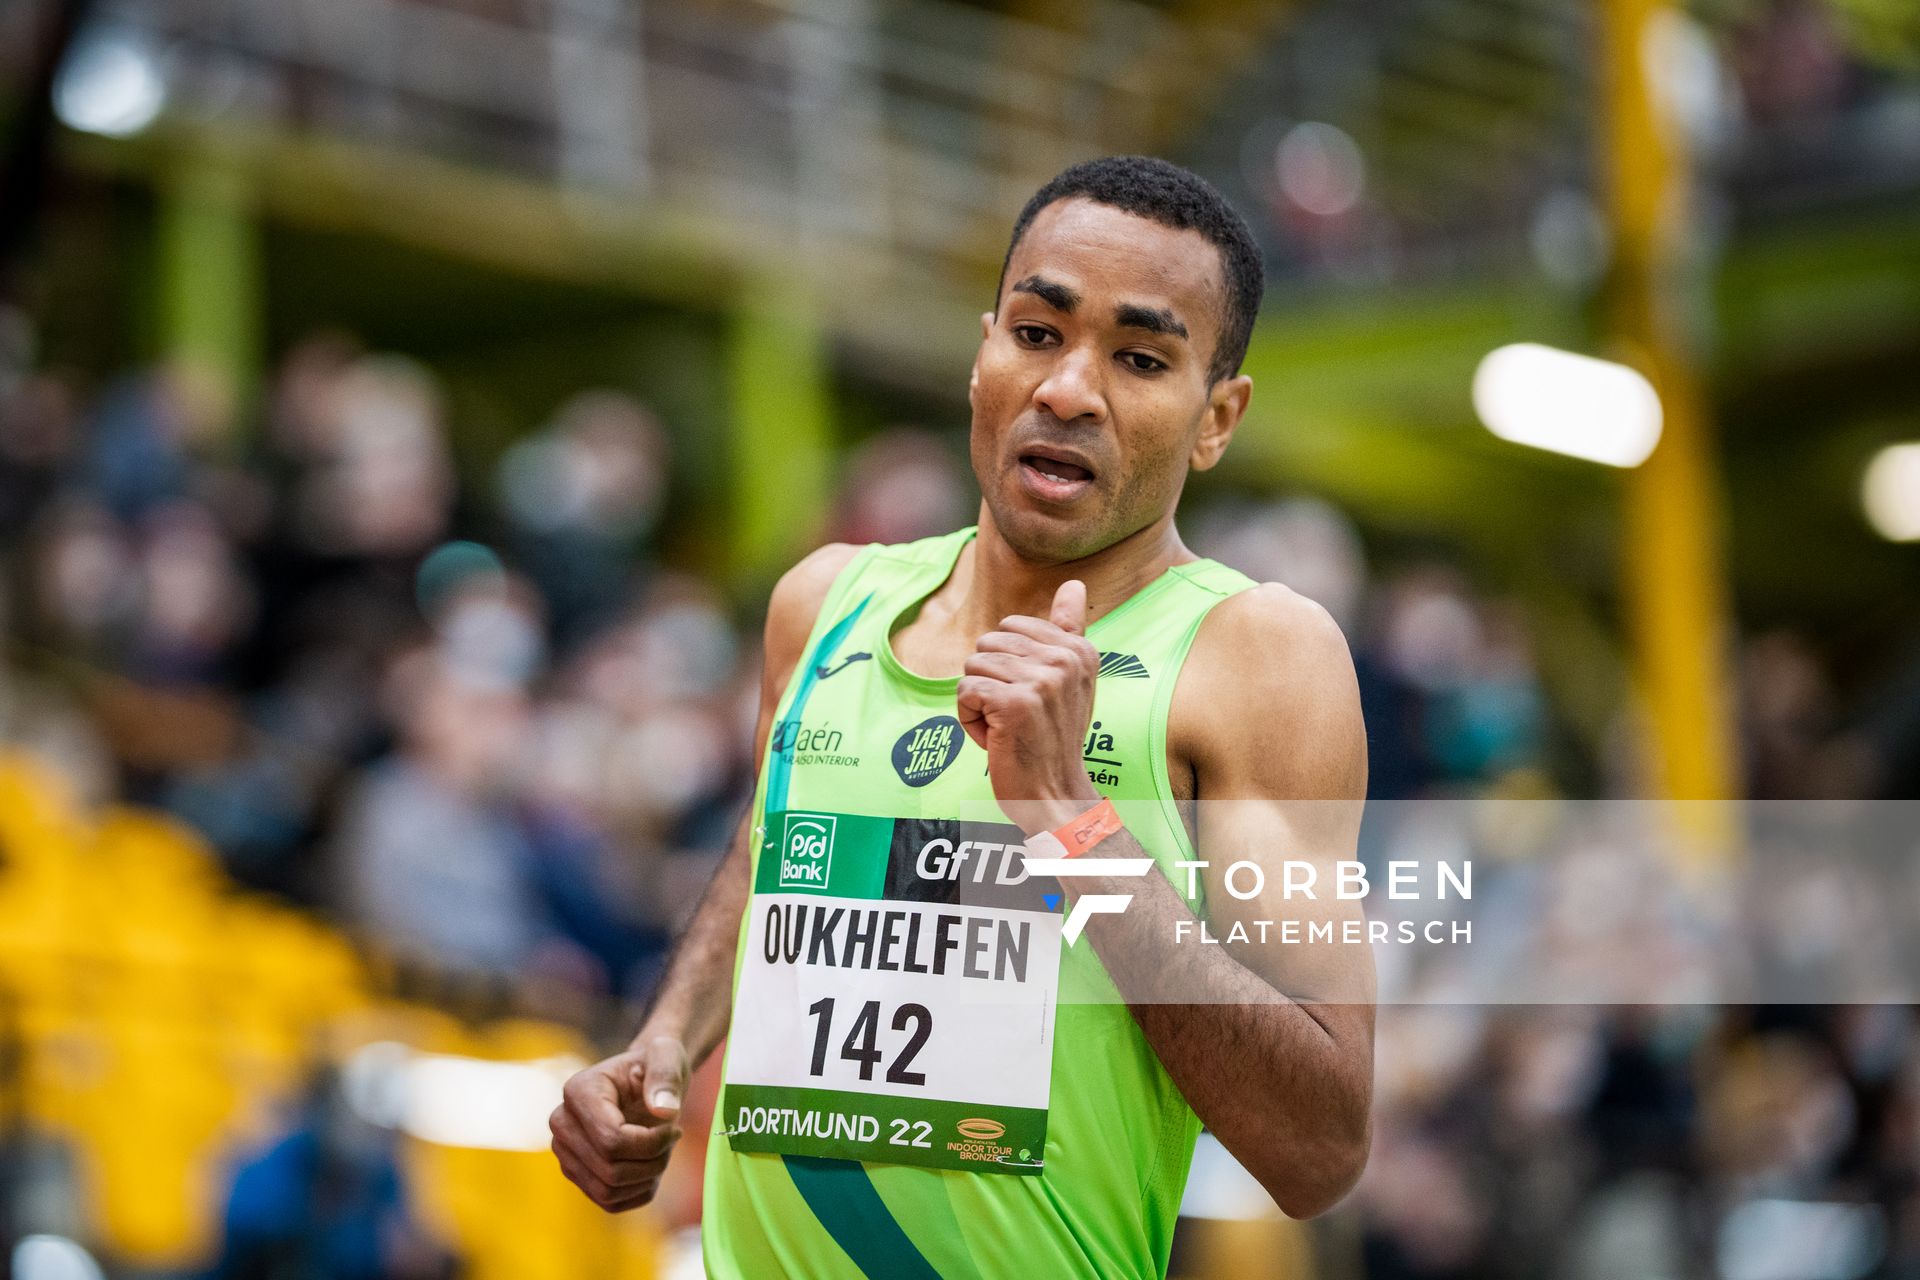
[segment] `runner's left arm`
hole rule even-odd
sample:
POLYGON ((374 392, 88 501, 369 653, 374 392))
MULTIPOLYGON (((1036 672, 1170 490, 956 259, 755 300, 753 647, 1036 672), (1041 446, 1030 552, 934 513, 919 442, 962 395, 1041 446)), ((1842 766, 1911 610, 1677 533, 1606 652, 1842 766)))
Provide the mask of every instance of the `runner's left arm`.
MULTIPOLYGON (((1132 895, 1124 912, 1089 916, 1085 930, 1153 1049, 1196 1113, 1292 1218, 1309 1218, 1334 1206, 1359 1179, 1371 1140, 1374 971, 1359 904, 1330 895, 1334 862, 1353 858, 1365 785, 1365 742, 1352 663, 1340 631, 1323 610, 1281 587, 1267 586, 1228 599, 1209 615, 1176 687, 1174 718, 1195 724, 1199 862, 1191 871, 1205 887, 1207 944, 1186 892, 1162 878, 1062 878, 1067 895, 1132 895), (1287 919, 1307 938, 1316 925, 1340 938, 1348 921, 1361 923, 1360 942, 1316 944, 1282 942, 1279 923, 1287 919), (1322 889, 1316 898, 1283 897, 1286 860, 1313 866, 1322 889), (1230 870, 1235 862, 1258 863, 1265 881, 1257 894, 1253 872, 1230 870)), ((1080 635, 1078 597, 1068 583, 1050 619, 1010 619, 982 644, 962 683, 963 723, 970 708, 988 748, 1002 806, 1029 834, 1054 829, 1100 801, 1079 767, 1080 706, 1090 704, 1097 657, 1080 635)), ((1148 856, 1125 828, 1099 842, 1088 856, 1115 860, 1148 856)))
MULTIPOLYGON (((1334 1206, 1359 1178, 1370 1146, 1375 976, 1360 903, 1333 895, 1336 862, 1354 859, 1366 778, 1365 740, 1352 661, 1338 628, 1322 609, 1280 588, 1262 587, 1217 605, 1188 664, 1194 685, 1174 696, 1205 715, 1196 755, 1198 868, 1185 869, 1205 888, 1205 943, 1186 878, 1072 883, 1069 892, 1126 891, 1137 896, 1124 914, 1093 916, 1087 931, 1153 1048, 1200 1118, 1292 1217, 1307 1218, 1334 1206), (1313 879, 1316 896, 1284 892, 1290 876, 1295 885, 1313 879)), ((1139 856, 1137 842, 1125 830, 1099 844, 1093 857, 1139 856)))

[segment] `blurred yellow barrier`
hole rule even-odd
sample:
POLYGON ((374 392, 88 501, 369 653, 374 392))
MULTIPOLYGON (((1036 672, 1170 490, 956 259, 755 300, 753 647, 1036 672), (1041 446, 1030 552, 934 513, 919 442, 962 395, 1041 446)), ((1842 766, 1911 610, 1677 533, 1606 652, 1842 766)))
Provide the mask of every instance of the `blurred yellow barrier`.
MULTIPOLYGON (((17 1078, 0 1084, 24 1125, 72 1146, 85 1218, 103 1249, 137 1267, 188 1268, 213 1258, 233 1157, 275 1136, 279 1118, 320 1061, 336 1063, 373 1041, 394 1041, 416 1051, 516 1063, 590 1056, 590 1048, 566 1028, 534 1021, 504 1021, 476 1033, 443 1011, 378 1000, 367 965, 343 936, 308 916, 234 888, 199 836, 166 816, 118 806, 90 818, 63 777, 31 758, 0 751, 0 1013, 17 1045, 17 1078)), ((405 1137, 400 1148, 412 1195, 431 1230, 463 1257, 473 1280, 539 1280, 584 1275, 637 1280, 657 1274, 661 1232, 648 1214, 607 1218, 564 1181, 549 1151, 472 1149, 405 1137)))

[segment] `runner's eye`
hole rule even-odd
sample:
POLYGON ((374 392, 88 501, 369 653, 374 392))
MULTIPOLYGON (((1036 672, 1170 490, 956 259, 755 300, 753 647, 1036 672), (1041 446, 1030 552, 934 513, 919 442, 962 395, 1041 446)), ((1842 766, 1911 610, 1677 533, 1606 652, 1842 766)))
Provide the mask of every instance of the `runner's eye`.
POLYGON ((1120 353, 1120 359, 1136 372, 1145 374, 1158 372, 1168 367, 1165 362, 1144 352, 1130 351, 1120 353))
POLYGON ((1053 336, 1050 331, 1041 326, 1029 323, 1015 323, 1010 328, 1017 340, 1024 345, 1035 347, 1042 346, 1053 336))

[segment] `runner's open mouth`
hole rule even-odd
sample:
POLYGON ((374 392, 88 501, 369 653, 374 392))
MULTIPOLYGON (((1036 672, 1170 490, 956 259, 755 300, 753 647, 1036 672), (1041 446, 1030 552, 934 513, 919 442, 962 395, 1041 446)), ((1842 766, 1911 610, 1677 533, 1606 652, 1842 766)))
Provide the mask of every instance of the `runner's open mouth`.
POLYGON ((1020 459, 1023 464, 1029 466, 1052 479, 1071 481, 1089 480, 1093 478, 1091 471, 1084 467, 1071 463, 1033 454, 1023 454, 1020 459))

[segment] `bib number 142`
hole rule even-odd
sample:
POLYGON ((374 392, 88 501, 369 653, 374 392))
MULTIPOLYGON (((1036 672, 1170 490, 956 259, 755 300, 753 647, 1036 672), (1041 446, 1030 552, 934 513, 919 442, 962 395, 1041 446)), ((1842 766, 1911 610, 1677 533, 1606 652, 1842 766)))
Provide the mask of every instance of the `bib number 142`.
MULTIPOLYGON (((911 1032, 884 1074, 888 1083, 911 1085, 925 1085, 925 1073, 908 1069, 931 1035, 932 1015, 924 1005, 906 1002, 895 1009, 889 1025, 894 1032, 911 1032)), ((861 1004, 842 1042, 838 1057, 856 1064, 860 1081, 872 1081, 874 1070, 884 1056, 877 1044, 882 1002, 869 999, 861 1004)), ((807 1010, 816 1020, 809 1075, 824 1076, 836 1001, 828 996, 815 1002, 807 1010)))

